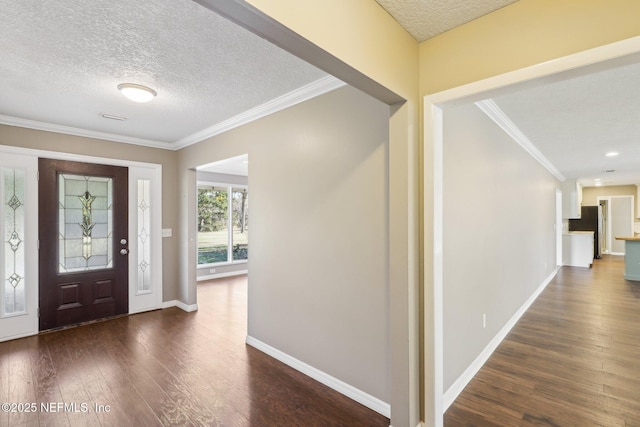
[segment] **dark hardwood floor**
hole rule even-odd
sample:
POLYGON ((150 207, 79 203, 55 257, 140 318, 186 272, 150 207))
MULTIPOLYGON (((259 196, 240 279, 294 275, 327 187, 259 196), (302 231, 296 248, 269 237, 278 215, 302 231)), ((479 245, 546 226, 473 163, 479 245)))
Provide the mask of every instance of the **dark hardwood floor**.
POLYGON ((588 427, 640 426, 640 282, 625 281, 623 277, 624 257, 605 256, 594 262, 593 268, 563 267, 558 274, 529 309, 445 414, 445 427, 472 426, 562 426, 588 427))
POLYGON ((0 403, 13 402, 16 412, 0 412, 0 426, 154 426, 158 425, 207 426, 389 426, 389 420, 258 351, 245 345, 247 284, 245 276, 201 283, 198 287, 199 311, 190 314, 174 308, 129 316, 11 341, 0 344, 0 403))

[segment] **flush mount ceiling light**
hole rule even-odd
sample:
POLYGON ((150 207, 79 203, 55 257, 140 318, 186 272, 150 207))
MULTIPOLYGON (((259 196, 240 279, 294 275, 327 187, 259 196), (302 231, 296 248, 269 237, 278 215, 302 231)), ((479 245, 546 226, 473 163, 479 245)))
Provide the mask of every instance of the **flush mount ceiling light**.
POLYGON ((611 151, 613 152, 608 152, 604 155, 607 157, 614 157, 620 155, 618 154, 620 153, 616 152, 611 151))
POLYGON ((126 97, 131 100, 135 102, 144 103, 151 101, 157 95, 156 91, 148 87, 142 85, 130 83, 122 83, 117 86, 118 90, 126 97))

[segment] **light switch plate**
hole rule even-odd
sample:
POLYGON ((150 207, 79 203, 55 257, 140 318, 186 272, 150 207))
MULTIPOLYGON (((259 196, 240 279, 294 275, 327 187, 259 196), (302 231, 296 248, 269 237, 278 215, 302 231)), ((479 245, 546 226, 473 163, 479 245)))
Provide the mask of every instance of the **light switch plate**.
POLYGON ((162 236, 163 238, 168 237, 172 237, 172 229, 162 229, 162 236))

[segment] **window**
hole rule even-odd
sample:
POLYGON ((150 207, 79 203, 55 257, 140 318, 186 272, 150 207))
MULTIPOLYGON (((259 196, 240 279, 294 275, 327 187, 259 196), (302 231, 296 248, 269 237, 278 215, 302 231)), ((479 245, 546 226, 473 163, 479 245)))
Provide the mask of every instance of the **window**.
POLYGON ((248 242, 249 224, 248 215, 249 201, 247 188, 241 187, 234 187, 217 184, 198 184, 198 265, 243 261, 248 259, 248 242))

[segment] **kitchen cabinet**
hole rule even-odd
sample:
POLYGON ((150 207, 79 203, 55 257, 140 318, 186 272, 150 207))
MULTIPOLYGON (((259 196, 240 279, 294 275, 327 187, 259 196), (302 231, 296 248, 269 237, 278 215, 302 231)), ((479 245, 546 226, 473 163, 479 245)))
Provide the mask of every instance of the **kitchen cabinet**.
POLYGON ((582 194, 582 185, 576 180, 565 180, 562 184, 562 201, 563 207, 562 211, 563 215, 563 219, 577 219, 581 218, 582 194))
POLYGON ((627 280, 640 281, 640 237, 620 237, 616 236, 616 240, 625 240, 625 265, 624 278, 627 280))
POLYGON ((592 265, 594 256, 594 231, 575 231, 563 234, 563 255, 562 260, 564 266, 589 267, 592 265))

